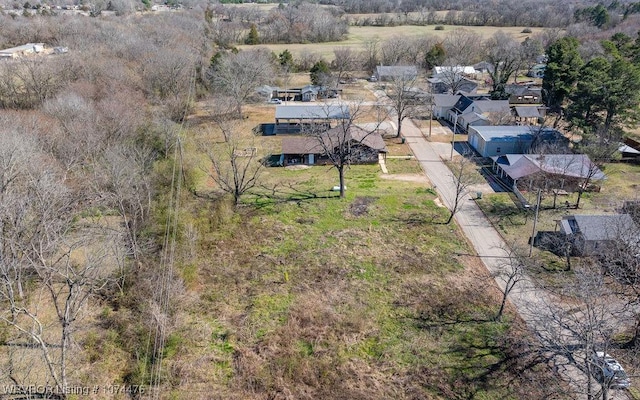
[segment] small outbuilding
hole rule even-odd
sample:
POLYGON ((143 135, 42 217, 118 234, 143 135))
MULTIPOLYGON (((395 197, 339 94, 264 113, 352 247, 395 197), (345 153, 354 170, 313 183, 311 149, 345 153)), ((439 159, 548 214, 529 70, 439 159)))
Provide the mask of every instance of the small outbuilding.
POLYGON ((27 43, 27 44, 15 47, 0 50, 0 59, 13 59, 34 54, 43 53, 45 49, 44 48, 44 43, 27 43))

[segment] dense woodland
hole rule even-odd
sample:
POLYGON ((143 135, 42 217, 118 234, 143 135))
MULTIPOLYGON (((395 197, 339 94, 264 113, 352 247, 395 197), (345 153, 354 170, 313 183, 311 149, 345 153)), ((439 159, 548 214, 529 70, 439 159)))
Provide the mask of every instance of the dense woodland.
MULTIPOLYGON (((533 391, 542 398, 563 398, 562 389, 540 372, 545 362, 533 356, 516 327, 490 318, 492 298, 466 281, 453 289, 445 272, 462 268, 459 261, 451 262, 451 244, 421 248, 430 237, 444 237, 456 246, 467 246, 448 226, 423 223, 440 215, 430 199, 423 214, 409 215, 407 210, 423 209, 425 201, 412 198, 399 207, 392 193, 386 199, 395 214, 320 232, 325 216, 344 213, 323 202, 321 212, 301 200, 264 209, 220 200, 233 192, 205 194, 196 190, 205 173, 198 167, 199 156, 189 155, 186 132, 198 102, 211 103, 210 120, 224 135, 222 142, 232 143, 232 121, 242 121, 258 86, 284 82, 292 72, 312 72, 319 83, 336 84, 344 74, 367 75, 376 64, 417 64, 426 71, 436 65, 457 65, 487 60, 499 67, 493 73, 491 91, 500 98, 506 82, 546 51, 550 73, 544 82, 546 102, 568 126, 583 135, 585 151, 608 150, 636 119, 640 73, 636 5, 616 2, 603 9, 594 4, 546 2, 408 1, 326 1, 327 7, 307 2, 283 5, 270 11, 185 0, 183 9, 164 13, 134 12, 149 5, 113 0, 88 6, 93 16, 66 15, 21 4, 6 5, 0 20, 0 49, 35 41, 68 48, 67 53, 0 61, 0 319, 0 379, 3 384, 48 385, 63 393, 76 386, 110 383, 126 384, 129 397, 140 397, 138 385, 176 389, 179 398, 209 397, 212 384, 220 398, 430 398, 471 398, 474 393, 525 398, 533 391), (336 48, 333 61, 311 53, 294 57, 287 51, 275 55, 259 47, 237 50, 241 44, 326 42, 345 38, 350 24, 388 24, 403 23, 551 27, 521 44, 500 32, 483 42, 467 30, 455 30, 443 40, 429 36, 408 40, 398 37, 368 43, 361 49, 336 48), (492 352, 486 374, 448 374, 444 353, 438 370, 424 364, 425 340, 454 334, 465 339, 452 345, 455 357, 466 358, 484 345, 492 352), (434 282, 433 292, 448 300, 439 302, 426 295, 418 276, 427 266, 434 282), (370 261, 358 241, 371 242, 385 251, 378 261, 370 261), (361 267, 351 272, 339 258, 346 247, 361 267), (391 265, 398 276, 375 283, 385 265, 391 265), (399 12, 400 18, 353 16, 380 12, 399 12), (407 235, 415 246, 405 245, 384 226, 407 235), (280 215, 270 230, 260 219, 280 215), (383 305, 383 316, 374 313, 367 302, 383 305), (502 387, 501 378, 520 382, 512 388, 502 387), (403 362, 392 365, 389 347, 403 362), (116 11, 116 16, 100 16, 101 11, 116 11), (342 297, 356 286, 355 295, 342 297)), ((364 170, 361 185, 370 184, 372 171, 364 170)), ((633 289, 638 284, 630 269, 624 270, 633 289)), ((640 323, 628 343, 635 346, 640 334, 640 323)), ((433 193, 411 187, 421 198, 433 193)), ((602 151, 602 163, 612 155, 602 151)))

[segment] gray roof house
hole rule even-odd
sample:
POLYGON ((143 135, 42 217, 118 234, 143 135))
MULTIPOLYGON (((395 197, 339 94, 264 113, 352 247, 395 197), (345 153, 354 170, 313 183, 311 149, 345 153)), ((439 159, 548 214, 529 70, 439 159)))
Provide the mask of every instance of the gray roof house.
POLYGON ((378 81, 391 81, 398 78, 409 80, 414 79, 418 76, 418 71, 416 66, 377 66, 374 75, 378 81))
POLYGON ((638 228, 629 214, 611 214, 609 215, 574 215, 564 216, 558 223, 560 232, 566 236, 568 240, 572 245, 572 253, 576 255, 593 255, 600 254, 610 246, 615 244, 620 241, 636 246, 638 245, 638 228))
POLYGON ((433 94, 433 113, 434 117, 438 119, 442 118, 446 118, 449 112, 456 104, 460 98, 460 95, 440 94, 433 94))
POLYGON ((274 133, 281 133, 287 132, 292 133, 298 132, 306 125, 324 125, 328 127, 331 121, 350 119, 350 111, 348 106, 344 105, 277 105, 275 112, 275 122, 274 133))
MULTIPOLYGON (((532 106, 516 106, 512 108, 515 119, 518 123, 527 125, 532 124, 538 124, 539 119, 543 117, 543 114, 540 107, 532 106)), ((544 111, 544 108, 541 109, 544 111)))
POLYGON ((564 137, 557 131, 549 128, 544 129, 540 132, 537 132, 537 128, 533 128, 529 126, 511 125, 507 126, 470 126, 468 130, 468 141, 471 147, 475 149, 482 157, 489 157, 507 154, 523 154, 528 152, 537 135, 545 142, 551 142, 556 140, 560 140, 564 137))
POLYGON ((479 84, 459 74, 452 74, 440 73, 442 74, 437 74, 426 80, 430 84, 432 93, 437 94, 449 94, 453 91, 458 92, 460 91, 470 93, 475 93, 479 84))
POLYGON ((494 71, 494 66, 493 64, 486 61, 482 61, 478 63, 473 65, 474 69, 475 69, 476 73, 489 73, 494 71))
POLYGON ((502 113, 506 114, 510 112, 508 101, 504 100, 491 100, 481 97, 476 99, 465 95, 461 95, 455 105, 451 108, 446 117, 452 124, 457 124, 457 132, 468 132, 471 126, 485 126, 492 125, 488 117, 492 114, 497 114, 502 113))
POLYGON ((353 157, 352 163, 357 164, 376 163, 380 154, 387 154, 387 147, 379 131, 367 131, 356 125, 351 125, 346 132, 339 126, 328 130, 321 135, 322 143, 315 137, 308 136, 286 137, 282 139, 282 153, 280 163, 282 165, 304 164, 308 165, 321 164, 330 164, 326 150, 333 148, 346 141, 350 143, 353 157))
POLYGON ((492 157, 494 172, 515 186, 525 177, 530 181, 540 178, 546 184, 550 184, 554 188, 564 189, 570 187, 572 181, 577 185, 582 184, 586 178, 592 181, 600 181, 606 178, 604 174, 585 154, 507 154, 492 157))

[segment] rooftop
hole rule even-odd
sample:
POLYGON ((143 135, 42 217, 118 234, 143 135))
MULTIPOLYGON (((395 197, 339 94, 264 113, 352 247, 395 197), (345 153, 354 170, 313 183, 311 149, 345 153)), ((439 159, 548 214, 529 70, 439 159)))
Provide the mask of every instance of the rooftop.
POLYGON ((605 179, 604 173, 592 163, 588 156, 584 154, 509 154, 507 155, 495 156, 491 158, 502 168, 502 170, 515 180, 538 172, 542 172, 569 177, 585 179, 589 177, 595 181, 605 179))
POLYGON ((620 238, 624 238, 630 232, 637 232, 637 227, 629 214, 610 214, 608 215, 576 215, 564 216, 561 222, 561 228, 565 234, 580 234, 587 240, 597 241, 602 240, 610 240, 620 238))
POLYGON ((275 115, 276 120, 283 119, 305 119, 309 120, 320 119, 346 119, 350 118, 350 113, 348 105, 277 105, 275 115))
POLYGON ((511 125, 509 126, 475 126, 471 128, 477 132, 485 141, 496 140, 505 140, 517 137, 524 140, 532 140, 534 136, 534 128, 527 126, 511 125))

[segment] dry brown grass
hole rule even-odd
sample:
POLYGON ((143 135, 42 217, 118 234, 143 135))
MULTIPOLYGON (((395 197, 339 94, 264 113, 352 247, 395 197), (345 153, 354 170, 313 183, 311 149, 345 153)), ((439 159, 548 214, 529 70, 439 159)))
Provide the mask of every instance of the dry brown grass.
MULTIPOLYGON (((403 25, 394 27, 358 26, 349 26, 349 33, 344 41, 308 44, 281 44, 259 45, 279 54, 287 48, 293 54, 294 58, 299 58, 302 53, 311 52, 319 55, 330 62, 334 57, 333 50, 338 47, 348 47, 359 51, 364 49, 364 43, 372 39, 385 40, 395 36, 408 38, 427 35, 442 38, 447 34, 457 29, 466 29, 478 35, 480 40, 484 40, 500 30, 509 34, 518 40, 522 41, 527 37, 543 30, 545 28, 530 28, 533 32, 529 34, 522 33, 523 27, 499 27, 443 25, 445 30, 435 30, 435 25, 420 26, 410 25, 403 25)), ((249 46, 243 45, 238 48, 246 48, 249 46)))

